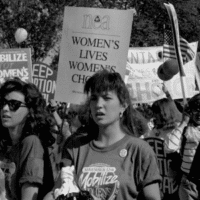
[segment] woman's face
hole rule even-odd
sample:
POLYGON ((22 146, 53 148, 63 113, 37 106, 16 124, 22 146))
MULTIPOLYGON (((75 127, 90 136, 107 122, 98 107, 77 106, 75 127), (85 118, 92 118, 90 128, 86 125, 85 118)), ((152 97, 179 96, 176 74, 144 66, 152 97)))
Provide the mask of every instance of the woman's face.
POLYGON ((90 106, 92 116, 94 121, 100 126, 106 126, 112 124, 116 122, 119 122, 120 117, 120 113, 124 111, 124 106, 122 106, 115 92, 111 91, 99 95, 93 94, 91 95, 90 106))
POLYGON ((193 121, 194 122, 195 122, 198 127, 200 124, 200 108, 195 108, 197 109, 192 109, 191 114, 192 112, 191 118, 193 121))
POLYGON ((3 126, 9 129, 10 128, 15 128, 18 126, 22 125, 25 121, 27 115, 29 111, 25 104, 25 101, 24 96, 21 92, 13 91, 5 96, 1 103, 1 121, 3 126))

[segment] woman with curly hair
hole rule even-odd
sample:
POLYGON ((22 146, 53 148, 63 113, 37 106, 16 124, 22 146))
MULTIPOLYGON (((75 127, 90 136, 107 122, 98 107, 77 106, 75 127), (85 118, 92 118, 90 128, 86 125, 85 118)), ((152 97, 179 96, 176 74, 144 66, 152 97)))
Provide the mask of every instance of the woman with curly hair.
POLYGON ((55 141, 51 133, 54 128, 54 124, 52 118, 46 109, 46 103, 38 89, 33 83, 26 83, 17 78, 13 78, 5 81, 0 88, 0 128, 1 132, 0 137, 0 167, 5 175, 5 193, 6 199, 19 200, 31 200, 42 199, 44 194, 48 192, 54 184, 52 171, 49 158, 48 147, 55 141))

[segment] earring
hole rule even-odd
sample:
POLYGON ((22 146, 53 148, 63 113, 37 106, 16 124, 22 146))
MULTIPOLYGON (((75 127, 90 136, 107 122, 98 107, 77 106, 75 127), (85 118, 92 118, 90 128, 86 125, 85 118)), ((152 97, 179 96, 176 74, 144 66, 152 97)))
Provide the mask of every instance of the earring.
POLYGON ((120 118, 122 118, 123 114, 123 112, 120 112, 119 115, 120 118))

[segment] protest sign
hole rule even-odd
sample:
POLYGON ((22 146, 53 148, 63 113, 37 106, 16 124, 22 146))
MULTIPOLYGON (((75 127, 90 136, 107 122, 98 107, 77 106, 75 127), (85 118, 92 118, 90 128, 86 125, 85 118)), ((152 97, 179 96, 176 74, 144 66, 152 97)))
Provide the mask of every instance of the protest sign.
POLYGON ((131 64, 140 64, 151 63, 162 62, 163 60, 162 56, 163 48, 162 46, 159 46, 155 47, 139 47, 129 48, 128 53, 128 55, 127 62, 131 64))
MULTIPOLYGON (((125 82, 130 92, 131 98, 133 103, 150 103, 165 97, 164 91, 163 93, 162 88, 163 81, 158 77, 157 72, 158 68, 163 62, 162 53, 163 49, 162 45, 157 47, 141 47, 129 48, 126 69, 125 82)), ((186 93, 188 98, 192 96, 198 92, 196 87, 195 78, 198 82, 200 76, 196 74, 197 68, 195 62, 195 57, 193 60, 183 65, 184 71, 185 71, 187 84, 185 89, 188 91, 186 93)), ((171 95, 173 99, 182 99, 182 93, 181 88, 180 77, 179 73, 168 81, 165 81, 165 84, 171 95)), ((196 52, 198 43, 194 42, 195 43, 190 43, 192 49, 196 52)))
POLYGON ((158 78, 157 74, 157 70, 159 66, 163 63, 162 54, 163 49, 162 45, 157 47, 143 47, 129 48, 128 55, 128 59, 126 69, 125 82, 129 90, 131 97, 133 103, 149 103, 164 97, 165 95, 162 90, 162 83, 163 81, 158 78))
POLYGON ((51 68, 46 64, 42 62, 35 62, 34 64, 33 62, 32 73, 33 79, 33 83, 38 87, 46 101, 48 103, 50 99, 54 99, 54 96, 56 88, 56 81, 57 71, 51 68))
POLYGON ((173 179, 176 178, 171 176, 173 175, 169 173, 170 167, 170 163, 173 161, 167 155, 164 149, 164 142, 162 139, 153 137, 148 137, 150 138, 145 138, 145 139, 153 149, 156 155, 157 159, 158 166, 159 168, 160 174, 162 177, 162 181, 160 185, 161 195, 163 197, 166 195, 175 193, 177 191, 178 187, 177 182, 173 179))
POLYGON ((84 101, 83 88, 84 84, 89 77, 99 70, 106 69, 112 72, 119 72, 124 77, 126 68, 127 54, 129 46, 133 15, 133 10, 119 10, 92 8, 70 7, 65 7, 62 37, 58 71, 55 96, 55 100, 79 104, 84 101))
POLYGON ((22 48, 18 49, 0 49, 0 83, 3 83, 7 77, 8 78, 18 77, 21 79, 26 82, 32 82, 32 75, 31 77, 32 71, 31 51, 31 49, 29 48, 22 48))

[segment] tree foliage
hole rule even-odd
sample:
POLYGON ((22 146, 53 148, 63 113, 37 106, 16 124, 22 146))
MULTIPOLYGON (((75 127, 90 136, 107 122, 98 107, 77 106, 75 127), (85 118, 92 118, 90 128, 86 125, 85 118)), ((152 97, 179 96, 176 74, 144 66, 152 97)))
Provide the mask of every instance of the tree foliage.
MULTIPOLYGON (((0 44, 1 48, 9 48, 30 47, 32 50, 32 56, 33 60, 37 60, 45 58, 50 50, 56 46, 60 42, 63 19, 64 9, 65 6, 80 6, 113 9, 134 9, 135 13, 132 26, 132 30, 130 42, 130 47, 145 46, 163 46, 163 35, 164 27, 171 28, 170 21, 166 10, 163 4, 167 1, 161 0, 47 0, 0 0, 0 44), (25 28, 29 34, 27 40, 19 45, 15 40, 14 36, 15 30, 20 27, 25 28)), ((168 2, 172 3, 176 10, 179 22, 180 35, 190 42, 199 41, 200 25, 200 0, 169 0, 168 2)), ((53 64, 58 63, 58 56, 54 59, 53 64)), ((56 56, 60 52, 58 47, 56 50, 56 56)))
POLYGON ((33 54, 33 60, 36 60, 45 57, 48 51, 53 48, 60 38, 60 31, 62 28, 63 13, 65 5, 73 5, 71 0, 69 3, 66 1, 60 1, 32 0, 27 1, 25 0, 0 0, 0 34, 1 47, 6 48, 31 47, 33 54), (20 27, 26 29, 28 33, 28 37, 26 41, 20 44, 20 45, 16 43, 14 36, 15 31, 20 27))

